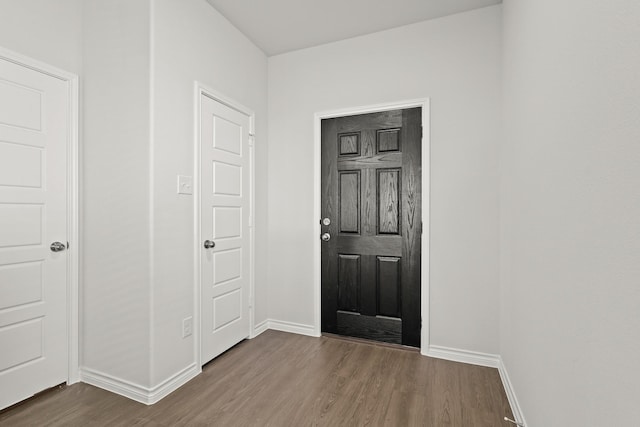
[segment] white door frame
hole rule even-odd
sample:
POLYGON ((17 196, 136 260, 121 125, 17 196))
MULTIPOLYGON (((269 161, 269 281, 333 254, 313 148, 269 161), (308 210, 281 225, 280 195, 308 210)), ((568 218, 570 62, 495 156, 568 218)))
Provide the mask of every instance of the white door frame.
POLYGON ((314 211, 317 215, 314 221, 314 312, 314 336, 321 336, 321 242, 320 238, 321 232, 320 220, 322 215, 321 208, 321 120, 331 118, 418 107, 422 107, 422 124, 423 130, 422 147, 422 214, 423 232, 421 242, 421 315, 422 319, 421 338, 421 354, 426 355, 429 348, 429 277, 430 203, 430 98, 425 98, 391 103, 326 111, 314 114, 314 211))
POLYGON ((79 260, 79 184, 80 180, 79 157, 79 103, 78 76, 55 67, 4 48, 0 47, 0 58, 58 79, 67 82, 69 90, 69 115, 67 147, 67 235, 69 246, 67 253, 67 314, 68 336, 68 355, 67 384, 72 384, 79 381, 79 272, 80 265, 79 260))
POLYGON ((194 99, 195 107, 194 139, 195 143, 194 156, 194 278, 194 319, 193 324, 195 360, 200 371, 202 367, 201 352, 201 294, 202 290, 201 275, 201 262, 200 255, 202 244, 200 233, 201 207, 200 193, 201 183, 201 137, 200 133, 201 119, 201 96, 208 97, 248 116, 250 120, 249 139, 250 161, 250 193, 249 197, 250 209, 249 234, 250 253, 249 306, 249 330, 247 335, 251 338, 256 337, 254 321, 255 292, 254 288, 255 274, 255 146, 255 113, 250 109, 200 82, 195 81, 195 95, 194 99))

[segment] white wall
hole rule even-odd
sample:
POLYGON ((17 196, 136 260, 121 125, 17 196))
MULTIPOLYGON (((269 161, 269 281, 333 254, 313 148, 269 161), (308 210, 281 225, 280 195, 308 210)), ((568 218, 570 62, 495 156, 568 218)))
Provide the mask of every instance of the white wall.
POLYGON ((176 194, 176 175, 194 175, 194 84, 196 80, 253 109, 256 114, 256 241, 256 323, 267 319, 266 254, 266 145, 267 65, 265 55, 234 28, 204 0, 158 0, 101 2, 88 0, 84 3, 85 119, 84 170, 84 248, 82 364, 85 373, 121 380, 120 387, 132 384, 135 391, 148 394, 196 362, 193 337, 182 339, 182 319, 194 315, 194 264, 193 239, 194 197, 176 194))
POLYGON ((561 2, 550 0, 504 0, 504 51, 505 137, 502 152, 501 207, 501 275, 502 289, 501 352, 529 426, 617 426, 637 424, 640 414, 640 370, 637 365, 640 345, 640 3, 636 0, 569 0, 561 2))
POLYGON ((204 0, 154 0, 154 45, 153 54, 154 94, 153 199, 152 204, 153 226, 153 383, 157 384, 194 362, 193 338, 182 339, 182 319, 193 314, 194 256, 193 252, 194 202, 193 196, 176 195, 176 174, 194 176, 194 81, 198 81, 252 109, 256 115, 256 306, 256 323, 267 319, 266 254, 266 205, 267 67, 266 56, 204 0))
POLYGON ((198 81, 254 110, 256 114, 257 247, 256 254, 256 323, 267 319, 266 270, 266 146, 267 64, 265 55, 234 28, 204 0, 151 0, 135 2, 123 1, 114 2, 87 2, 85 6, 85 136, 85 254, 83 368, 139 386, 148 394, 196 362, 193 336, 182 339, 182 319, 194 315, 194 196, 177 195, 176 175, 194 175, 194 82, 198 81))
POLYGON ((81 74, 82 66, 82 0, 0 0, 0 14, 2 21, 0 28, 0 46, 76 74, 81 74))
POLYGON ((149 119, 149 1, 40 0, 3 0, 0 4, 0 13, 3 19, 0 28, 0 46, 80 75, 81 98, 81 143, 83 179, 81 184, 82 224, 81 322, 81 367, 145 386, 149 386, 150 296, 149 253, 149 119))
POLYGON ((151 290, 149 209, 150 203, 150 162, 149 101, 150 35, 149 1, 111 0, 107 2, 96 0, 84 0, 84 120, 83 161, 83 276, 81 280, 82 322, 81 341, 82 351, 81 364, 83 368, 145 387, 150 386, 150 294, 151 290))
POLYGON ((269 58, 269 167, 268 180, 269 202, 269 315, 272 319, 313 327, 313 249, 315 242, 314 225, 320 216, 313 208, 313 119, 316 112, 427 97, 431 97, 431 312, 431 344, 490 353, 498 353, 498 139, 500 135, 501 77, 501 7, 494 6, 379 33, 269 58))

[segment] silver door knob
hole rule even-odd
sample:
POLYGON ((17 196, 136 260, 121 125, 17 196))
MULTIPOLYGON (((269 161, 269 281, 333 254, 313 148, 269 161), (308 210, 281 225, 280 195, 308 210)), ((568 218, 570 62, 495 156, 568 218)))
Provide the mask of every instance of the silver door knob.
POLYGON ((53 242, 50 246, 50 250, 53 252, 58 252, 63 251, 66 249, 66 245, 60 242, 53 242))
POLYGON ((207 249, 214 248, 215 246, 215 242, 211 240, 205 240, 204 243, 204 248, 207 249))
POLYGON ((321 220, 322 225, 327 226, 328 226, 332 223, 331 222, 330 218, 326 217, 321 220))
POLYGON ((326 242, 330 240, 331 237, 329 233, 323 233, 321 237, 322 241, 326 242))

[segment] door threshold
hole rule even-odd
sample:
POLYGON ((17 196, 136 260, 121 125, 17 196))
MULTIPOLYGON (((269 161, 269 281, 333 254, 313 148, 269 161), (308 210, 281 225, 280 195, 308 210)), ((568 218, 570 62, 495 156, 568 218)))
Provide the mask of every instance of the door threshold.
POLYGON ((324 337, 341 340, 357 343, 373 345, 383 347, 400 350, 415 352, 420 352, 419 348, 398 344, 372 340, 363 338, 347 336, 324 332, 322 332, 322 336, 324 337))

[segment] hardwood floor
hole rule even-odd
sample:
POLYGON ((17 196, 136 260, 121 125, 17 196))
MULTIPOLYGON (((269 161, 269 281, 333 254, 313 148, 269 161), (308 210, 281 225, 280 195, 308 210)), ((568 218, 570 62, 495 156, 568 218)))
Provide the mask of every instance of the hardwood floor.
POLYGON ((435 426, 493 427, 504 426, 503 416, 512 416, 497 370, 424 357, 414 351, 331 337, 314 338, 273 331, 267 331, 255 339, 243 342, 204 367, 203 373, 155 405, 147 406, 86 384, 77 384, 50 391, 0 413, 0 425, 5 426, 435 426))

